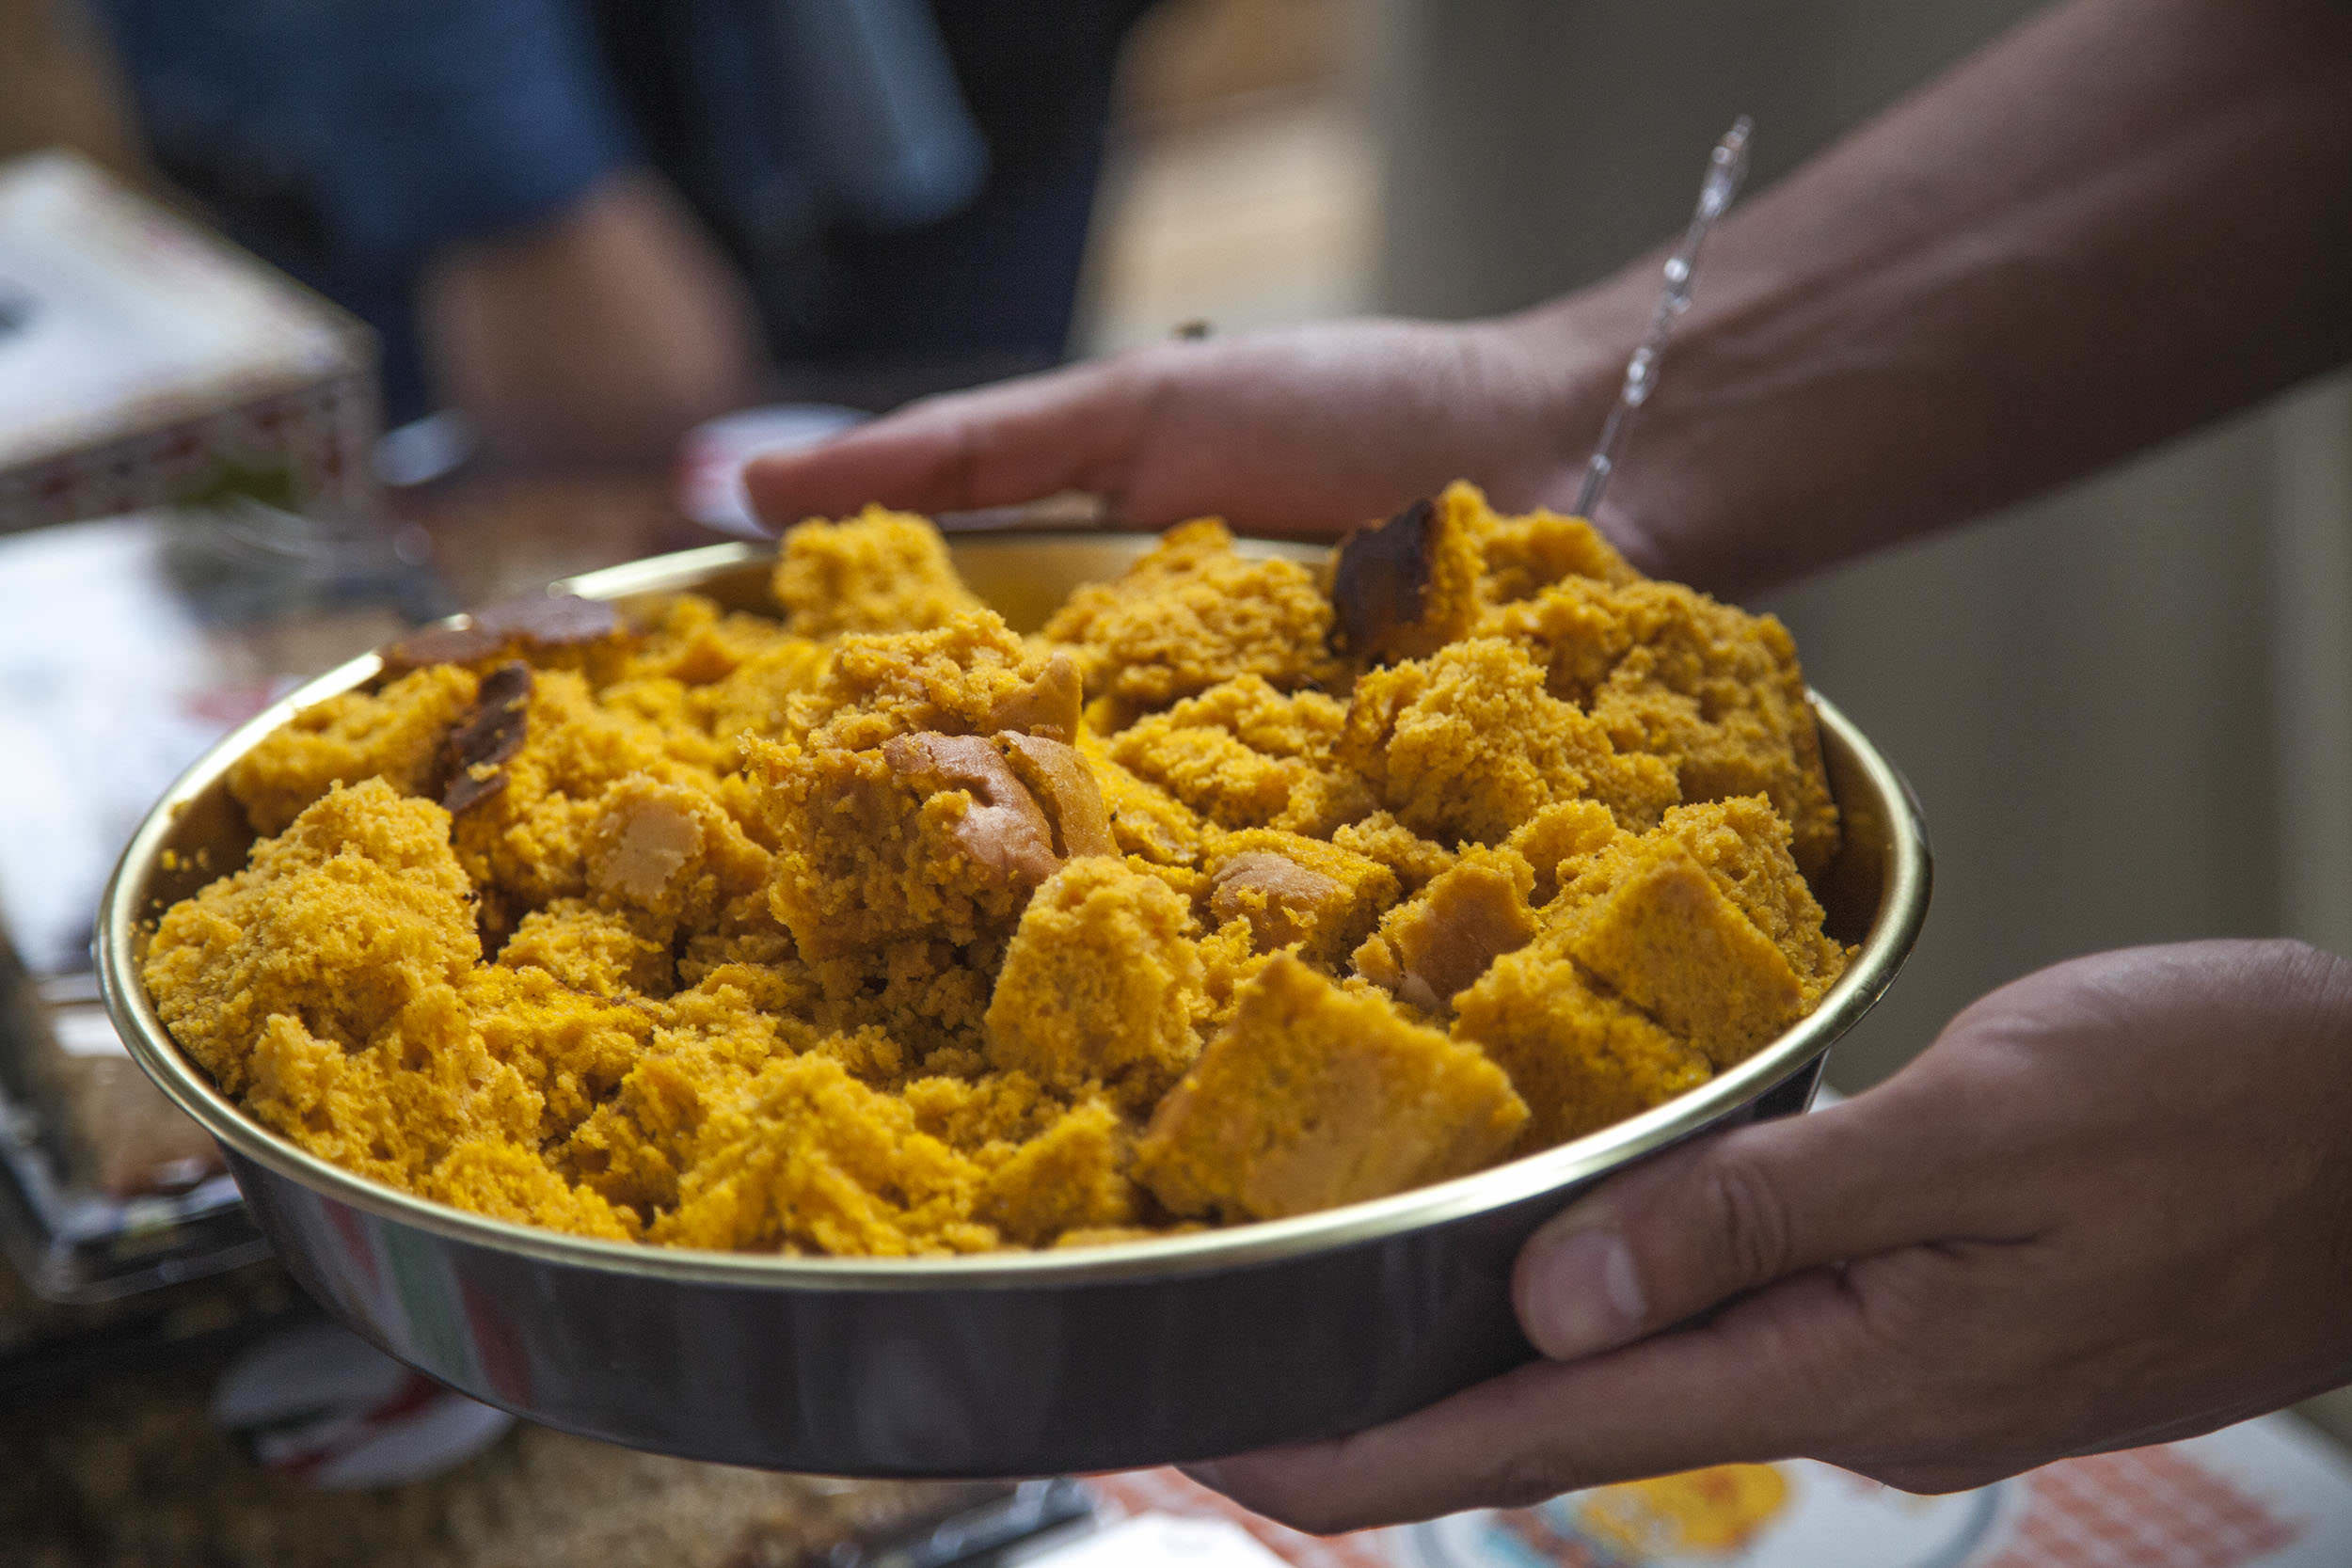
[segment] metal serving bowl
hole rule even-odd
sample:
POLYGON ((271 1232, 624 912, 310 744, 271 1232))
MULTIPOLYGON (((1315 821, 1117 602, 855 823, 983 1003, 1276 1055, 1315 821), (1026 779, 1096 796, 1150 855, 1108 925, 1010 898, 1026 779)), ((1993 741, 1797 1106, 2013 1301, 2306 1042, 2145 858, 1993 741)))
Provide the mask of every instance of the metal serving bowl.
MULTIPOLYGON (((1407 1413, 1532 1357, 1506 1299, 1512 1259, 1531 1231, 1599 1177, 1704 1130, 1804 1109, 1830 1045, 1883 994, 1916 937, 1929 897, 1929 857, 1915 803, 1896 771, 1836 709, 1816 698, 1831 784, 1845 818, 1845 848, 1820 884, 1831 931, 1861 952, 1816 1012, 1739 1066, 1657 1109, 1563 1146, 1468 1177, 1328 1212, 1170 1238, 1069 1250, 908 1259, 741 1255, 601 1242, 487 1219, 373 1183, 296 1148, 245 1117, 174 1045, 139 980, 142 942, 161 910, 243 862, 253 834, 222 782, 230 763, 300 708, 373 679, 381 666, 371 655, 319 677, 236 731, 182 778, 138 828, 106 893, 99 930, 99 967, 113 1019, 140 1066, 216 1138, 259 1224, 300 1283, 359 1333, 443 1383, 539 1422, 622 1444, 732 1464, 836 1473, 911 1476, 1030 1474, 1183 1461, 1353 1431, 1407 1413)), ((1036 626, 1073 585, 1117 575, 1150 541, 1101 533, 966 535, 952 547, 966 579, 1017 626, 1036 626)), ((767 551, 723 545, 588 574, 557 588, 619 603, 692 589, 737 608, 769 611, 767 551)), ((1310 556, 1300 546, 1248 544, 1254 553, 1310 556)))

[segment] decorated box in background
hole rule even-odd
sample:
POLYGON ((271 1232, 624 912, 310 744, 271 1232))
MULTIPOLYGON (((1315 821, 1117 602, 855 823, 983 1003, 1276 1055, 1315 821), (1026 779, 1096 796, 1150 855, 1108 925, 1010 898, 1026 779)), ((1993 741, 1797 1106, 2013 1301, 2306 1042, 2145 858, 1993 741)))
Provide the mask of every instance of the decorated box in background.
POLYGON ((365 506, 371 483, 368 458, 380 423, 372 337, 359 323, 215 235, 118 184, 92 164, 66 152, 43 152, 0 164, 0 531, 240 493, 292 510, 349 516, 365 506))

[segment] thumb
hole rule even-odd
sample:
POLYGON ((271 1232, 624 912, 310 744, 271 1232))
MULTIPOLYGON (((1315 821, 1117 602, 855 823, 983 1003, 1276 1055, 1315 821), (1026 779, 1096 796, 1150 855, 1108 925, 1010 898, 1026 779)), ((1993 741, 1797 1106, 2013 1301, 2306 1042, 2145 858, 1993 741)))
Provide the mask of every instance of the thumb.
POLYGON ((1948 1131, 1960 1117, 1926 1116, 1899 1080, 1835 1107, 1715 1135, 1660 1156, 1565 1210, 1530 1238, 1515 1269, 1514 1301, 1523 1331, 1545 1356, 1570 1360, 1627 1344, 1797 1272, 1964 1230, 1952 1196, 1978 1188, 1974 1174, 1958 1170, 1981 1159, 1948 1131))
POLYGON ((812 448, 754 459, 744 469, 744 485, 755 514, 776 530, 809 516, 843 515, 870 502, 921 512, 965 511, 1026 501, 1068 490, 1118 493, 1148 418, 1151 376, 1130 357, 1085 365, 922 401, 812 448))

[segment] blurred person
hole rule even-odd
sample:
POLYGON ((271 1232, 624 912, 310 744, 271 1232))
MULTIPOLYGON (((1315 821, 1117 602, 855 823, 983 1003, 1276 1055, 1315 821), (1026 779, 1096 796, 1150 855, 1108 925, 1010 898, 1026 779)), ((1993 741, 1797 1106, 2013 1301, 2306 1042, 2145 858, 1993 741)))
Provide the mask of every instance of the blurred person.
MULTIPOLYGON (((1519 1258, 1513 1302, 1539 1360, 1379 1430, 1197 1467, 1200 1477, 1260 1511, 1311 1529, 1344 1529, 1725 1462, 1812 1456, 1913 1491, 1973 1487, 2060 1457, 2190 1436, 2352 1379, 2352 962, 2292 942, 2204 942, 2092 955, 2034 974, 1966 1007, 1908 1069, 1841 1105, 1689 1144, 1612 1180, 1540 1229, 1519 1258)), ((1703 283, 1596 521, 1645 571, 1742 593, 1983 515, 2352 361, 2352 11, 2325 0, 2071 0, 2021 27, 1739 210, 1710 242, 1703 283)), ((1657 290, 1656 259, 1534 311, 1460 325, 1373 321, 1148 349, 1104 362, 922 404, 804 454, 763 460, 747 476, 755 504, 775 524, 866 502, 959 510, 1088 488, 1138 527, 1216 512, 1241 530, 1333 534, 1466 475, 1506 509, 1568 505, 1657 290)))
POLYGON ((396 423, 453 404, 501 454, 537 462, 660 459, 691 423, 762 395, 832 398, 882 407, 909 395, 1057 363, 1064 355, 1120 40, 1150 0, 96 0, 112 32, 155 164, 240 242, 356 312, 381 334, 389 417, 396 423))

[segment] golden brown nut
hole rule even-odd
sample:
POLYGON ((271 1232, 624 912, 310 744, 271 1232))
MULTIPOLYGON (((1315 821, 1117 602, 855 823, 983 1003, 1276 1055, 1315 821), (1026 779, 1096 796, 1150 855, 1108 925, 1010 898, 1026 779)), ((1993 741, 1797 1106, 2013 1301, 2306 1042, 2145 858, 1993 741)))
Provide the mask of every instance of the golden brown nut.
POLYGON ((974 804, 954 827, 955 840, 974 860, 1010 880, 1034 885, 1050 877, 1061 863, 1054 848, 1051 826, 1036 800, 1014 774, 1007 760, 986 737, 926 732, 890 738, 882 748, 884 760, 900 778, 928 794, 961 789, 971 795, 974 804))
POLYGON ((1495 520, 1480 494, 1458 483, 1435 499, 1419 500, 1383 523, 1359 528, 1342 543, 1333 562, 1332 587, 1336 641, 1350 657, 1370 662, 1422 657, 1464 635, 1481 609, 1482 533, 1495 520))
POLYGON ((1342 541, 1335 557, 1331 592, 1335 619, 1335 637, 1343 651, 1369 657, 1395 628, 1419 621, 1430 578, 1429 527, 1435 506, 1424 497, 1384 521, 1357 528, 1342 541))
POLYGON ((1084 696, 1083 675, 1077 660, 1065 650, 1053 654, 1041 673, 1027 685, 997 698, 983 727, 991 733, 1022 732, 1066 743, 1075 740, 1084 696))
POLYGON ((1398 886, 1395 875, 1377 863, 1327 842, 1280 831, 1259 829, 1223 836, 1208 856, 1210 917, 1219 926, 1239 918, 1249 923, 1252 949, 1261 954, 1292 945, 1311 963, 1337 964, 1373 930, 1381 911, 1396 901, 1398 886))
POLYGON ((587 865, 590 887, 640 906, 654 906, 691 861, 702 851, 705 840, 704 827, 682 792, 650 785, 622 799, 593 838, 587 865))
POLYGON ((1015 730, 998 736, 1019 778, 1050 811, 1058 852, 1066 858, 1117 855, 1107 811, 1093 773, 1074 748, 1045 736, 1015 730))
POLYGON ((1219 923, 1245 918, 1251 922, 1260 951, 1268 951, 1300 939, 1312 913, 1341 895, 1341 884, 1281 855, 1265 851, 1248 851, 1232 858, 1212 877, 1211 912, 1219 923))

